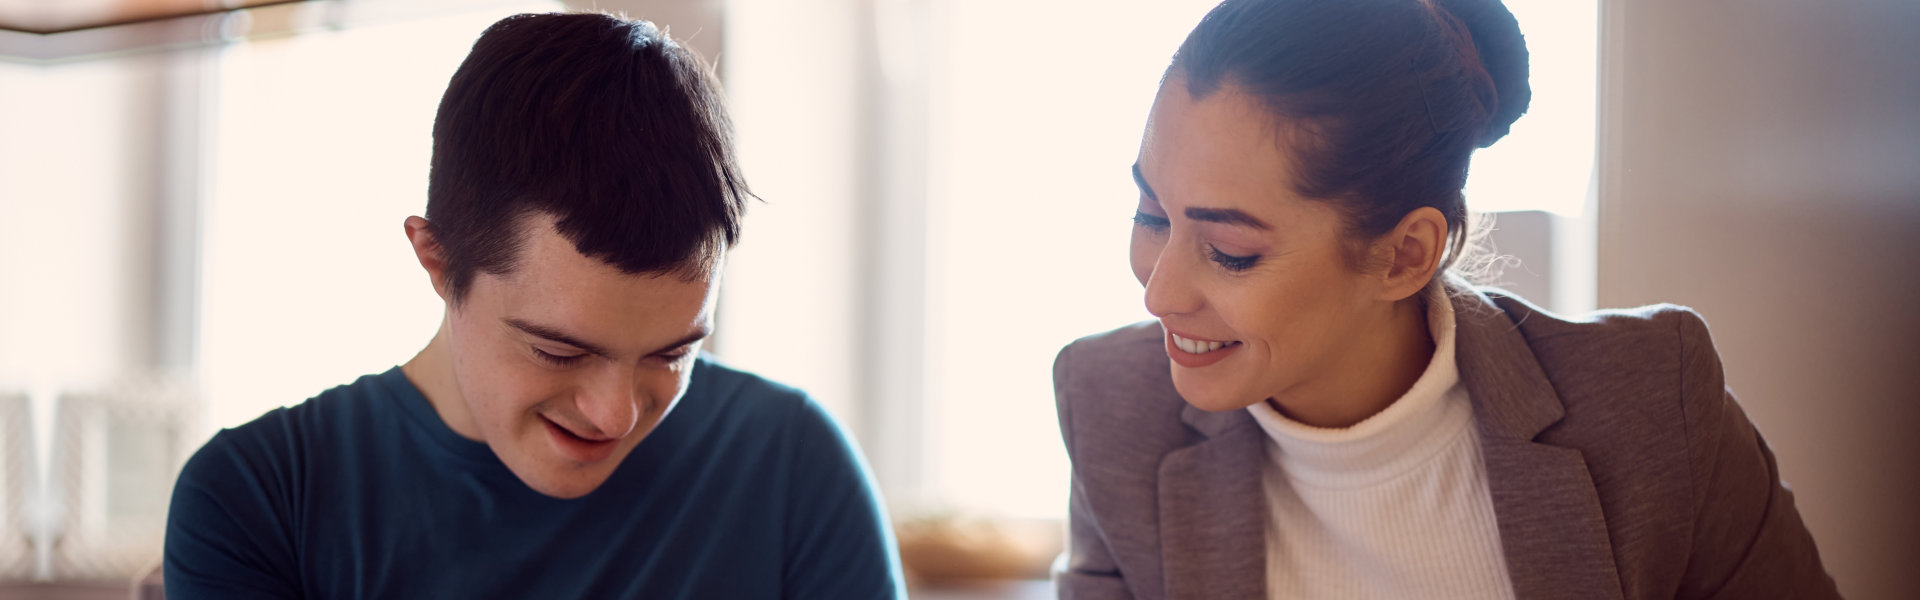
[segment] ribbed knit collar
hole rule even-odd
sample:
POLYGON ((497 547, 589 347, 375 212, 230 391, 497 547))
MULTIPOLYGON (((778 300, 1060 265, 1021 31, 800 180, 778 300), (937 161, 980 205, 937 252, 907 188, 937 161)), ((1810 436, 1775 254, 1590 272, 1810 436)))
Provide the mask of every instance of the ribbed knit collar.
POLYGON ((1247 409, 1272 441, 1267 450, 1292 482, 1318 487, 1345 488, 1362 487, 1384 482, 1418 467, 1471 427, 1471 408, 1460 381, 1455 356, 1455 318, 1443 284, 1437 280, 1425 290, 1426 319, 1436 348, 1426 370, 1403 396, 1378 413, 1348 428, 1322 428, 1303 424, 1283 416, 1266 402, 1256 403, 1247 409))

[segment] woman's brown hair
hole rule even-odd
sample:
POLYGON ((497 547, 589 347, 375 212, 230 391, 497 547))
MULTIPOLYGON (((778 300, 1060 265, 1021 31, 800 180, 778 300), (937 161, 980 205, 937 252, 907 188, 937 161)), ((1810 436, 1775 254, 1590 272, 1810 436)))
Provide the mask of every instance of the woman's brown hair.
POLYGON ((1435 207, 1446 217, 1450 238, 1441 269, 1449 268, 1467 248, 1468 224, 1463 193, 1471 153, 1502 138, 1529 104, 1528 55, 1516 18, 1497 0, 1227 0, 1211 10, 1183 42, 1170 67, 1168 81, 1180 78, 1196 99, 1226 89, 1255 97, 1269 109, 1292 158, 1297 194, 1336 203, 1346 215, 1350 235, 1370 240, 1393 229, 1406 214, 1421 207, 1435 207))

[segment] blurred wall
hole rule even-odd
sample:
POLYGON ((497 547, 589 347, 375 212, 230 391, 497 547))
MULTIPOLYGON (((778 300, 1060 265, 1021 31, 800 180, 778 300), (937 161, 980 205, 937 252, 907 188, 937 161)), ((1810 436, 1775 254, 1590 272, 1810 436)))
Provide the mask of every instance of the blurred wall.
POLYGON ((1920 242, 1920 35, 1920 3, 1904 0, 1696 0, 1621 0, 1603 4, 1601 153, 1598 304, 1626 306, 1665 301, 1693 306, 1709 321, 1732 388, 1775 452, 1829 570, 1849 598, 1920 598, 1920 573, 1912 567, 1920 552, 1920 434, 1920 242))
POLYGON ((0 387, 91 385, 104 379, 171 365, 179 342, 160 322, 175 306, 167 299, 176 287, 164 284, 170 252, 163 251, 172 221, 162 116, 169 110, 169 82, 181 71, 168 54, 145 54, 39 67, 0 63, 0 387))

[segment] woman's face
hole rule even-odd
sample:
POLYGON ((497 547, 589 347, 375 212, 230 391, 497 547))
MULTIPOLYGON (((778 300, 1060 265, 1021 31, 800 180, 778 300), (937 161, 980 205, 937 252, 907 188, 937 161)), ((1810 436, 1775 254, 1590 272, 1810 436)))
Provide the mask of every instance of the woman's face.
POLYGON ((1169 77, 1156 98, 1135 169, 1141 193, 1129 251, 1133 271, 1146 288, 1145 305, 1163 323, 1175 387, 1192 406, 1213 411, 1240 409, 1272 397, 1283 403, 1337 401, 1342 377, 1365 377, 1391 302, 1382 303, 1382 278, 1355 271, 1346 260, 1342 216, 1332 204, 1296 196, 1281 130, 1258 101, 1227 87, 1195 99, 1178 76, 1169 77))

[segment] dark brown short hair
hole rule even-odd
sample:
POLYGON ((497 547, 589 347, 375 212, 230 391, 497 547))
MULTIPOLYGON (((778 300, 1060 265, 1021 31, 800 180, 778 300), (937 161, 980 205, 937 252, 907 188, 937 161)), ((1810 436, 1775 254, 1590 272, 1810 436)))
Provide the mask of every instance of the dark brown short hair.
POLYGON ((1370 239, 1390 231, 1406 214, 1420 207, 1434 207, 1444 214, 1451 231, 1443 271, 1466 249, 1467 213, 1462 193, 1472 152, 1502 138, 1529 104, 1528 54, 1516 20, 1498 0, 1226 0, 1210 11, 1180 46, 1168 74, 1184 77, 1189 93, 1200 99, 1225 87, 1261 100, 1284 132, 1300 196, 1334 202, 1348 218, 1349 234, 1370 239))
POLYGON ((552 215, 558 230, 580 253, 606 262, 629 274, 674 273, 691 280, 709 272, 713 257, 737 241, 747 189, 734 160, 729 119, 708 66, 649 22, 591 13, 518 14, 495 23, 483 32, 447 86, 435 119, 426 219, 448 263, 449 296, 458 303, 476 272, 511 273, 524 241, 526 216, 552 215))

